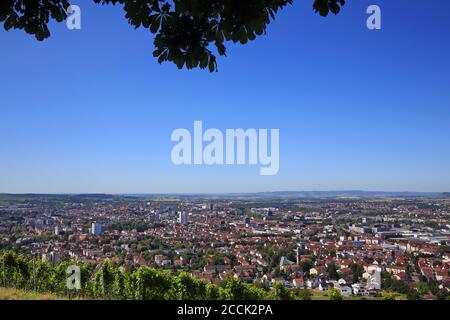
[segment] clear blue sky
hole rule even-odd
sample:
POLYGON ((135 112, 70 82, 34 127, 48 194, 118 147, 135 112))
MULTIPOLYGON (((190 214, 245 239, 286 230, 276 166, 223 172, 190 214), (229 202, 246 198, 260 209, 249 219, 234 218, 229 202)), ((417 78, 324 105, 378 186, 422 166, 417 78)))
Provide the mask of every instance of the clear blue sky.
POLYGON ((283 10, 269 26, 267 34, 246 45, 228 45, 228 57, 219 59, 219 73, 179 70, 170 63, 159 65, 152 56, 152 35, 147 31, 129 26, 120 7, 94 5, 82 0, 77 2, 82 8, 82 31, 68 31, 64 24, 52 25, 52 37, 41 43, 20 31, 0 32, 0 192, 64 193, 69 192, 204 192, 355 189, 397 191, 450 191, 450 19, 450 1, 444 0, 350 0, 341 15, 322 19, 311 10, 312 0, 295 1, 294 5, 283 10), (259 176, 259 166, 173 166, 170 157, 172 131, 177 128, 192 128, 193 120, 202 120, 207 128, 280 128, 280 170, 277 176, 259 176), (366 27, 366 7, 376 3, 382 7, 382 31, 369 31, 366 27))

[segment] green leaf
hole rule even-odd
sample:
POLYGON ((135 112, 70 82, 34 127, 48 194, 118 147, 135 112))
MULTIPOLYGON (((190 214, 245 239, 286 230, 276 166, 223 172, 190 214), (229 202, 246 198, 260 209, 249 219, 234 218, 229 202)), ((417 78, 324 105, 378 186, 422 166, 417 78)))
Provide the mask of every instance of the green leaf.
POLYGON ((175 58, 175 62, 178 68, 178 69, 182 69, 185 62, 185 58, 184 57, 180 55, 175 58))
POLYGON ((153 56, 156 57, 160 56, 163 50, 159 48, 153 51, 153 56))
POLYGON ((211 55, 209 62, 209 70, 210 72, 214 72, 216 70, 216 66, 215 57, 211 55))
POLYGON ((165 61, 167 60, 168 52, 167 50, 159 56, 158 61, 160 64, 165 61))
POLYGON ((160 22, 161 18, 159 17, 156 19, 151 23, 150 30, 152 33, 156 33, 158 30, 160 26, 160 22))

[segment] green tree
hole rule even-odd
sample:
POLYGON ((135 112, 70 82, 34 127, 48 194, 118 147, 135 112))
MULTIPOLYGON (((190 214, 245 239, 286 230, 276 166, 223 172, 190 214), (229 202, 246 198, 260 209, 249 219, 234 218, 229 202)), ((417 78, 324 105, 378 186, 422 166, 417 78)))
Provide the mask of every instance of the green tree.
POLYGON ((340 278, 339 277, 337 270, 337 267, 335 263, 333 262, 332 262, 327 265, 327 271, 329 274, 329 278, 332 279, 336 280, 340 278))
POLYGON ((38 261, 32 262, 34 265, 31 279, 31 283, 36 291, 42 292, 46 292, 51 291, 50 285, 50 281, 52 277, 52 274, 54 271, 51 265, 47 261, 37 260, 38 261))
POLYGON ((385 300, 396 300, 400 295, 399 293, 390 291, 382 291, 381 294, 382 299, 385 300))
POLYGON ((113 298, 115 276, 117 272, 116 268, 113 267, 107 259, 100 267, 100 269, 95 273, 94 282, 94 293, 96 297, 104 299, 109 299, 113 298))
POLYGON ((343 300, 343 297, 341 293, 338 289, 334 288, 329 288, 327 291, 327 295, 329 296, 330 300, 343 300))
POLYGON ((364 272, 364 269, 362 265, 354 263, 351 263, 350 266, 350 270, 352 271, 353 279, 354 282, 358 282, 360 278, 361 278, 364 272))
MULTIPOLYGON (((176 64, 178 68, 207 68, 212 72, 217 70, 216 55, 226 56, 226 42, 230 42, 245 44, 266 32, 267 25, 275 19, 275 15, 282 9, 291 4, 294 0, 215 0, 203 1, 181 0, 92 0, 96 3, 105 5, 110 4, 121 4, 125 13, 125 17, 133 27, 147 29, 154 34, 154 57, 158 58, 158 62, 170 61, 176 64)), ((37 40, 44 40, 50 36, 50 31, 48 27, 50 20, 61 22, 68 17, 66 11, 70 2, 66 0, 48 0, 44 1, 20 0, 1 0, 0 5, 0 20, 6 30, 15 29, 20 29, 35 36, 37 40)), ((330 13, 338 14, 346 0, 313 0, 313 9, 321 15, 326 16, 330 13)))
POLYGON ((206 285, 204 281, 199 279, 196 279, 187 273, 182 271, 178 276, 175 277, 175 284, 174 282, 176 292, 175 294, 175 298, 181 300, 202 300, 206 299, 206 285))
POLYGON ((304 260, 306 261, 301 261, 299 265, 300 265, 300 269, 304 272, 309 272, 309 271, 313 266, 313 264, 311 260, 304 260))
POLYGON ((221 288, 213 284, 210 284, 210 283, 206 285, 206 299, 209 300, 219 300, 219 299, 221 295, 221 291, 220 293, 221 288))
POLYGON ((129 279, 127 273, 126 273, 118 268, 115 268, 113 274, 113 294, 116 299, 125 299, 127 298, 126 289, 126 283, 129 279))
POLYGON ((171 276, 166 272, 148 268, 144 267, 139 267, 134 273, 134 285, 135 291, 134 298, 144 300, 154 300, 173 299, 177 297, 173 293, 173 287, 172 289, 173 280, 171 276))
POLYGON ((416 289, 419 295, 422 297, 426 294, 427 294, 429 290, 427 284, 422 282, 417 284, 416 289))
POLYGON ((253 285, 246 284, 239 280, 232 277, 230 277, 225 280, 225 284, 224 289, 220 291, 221 293, 220 299, 231 300, 262 300, 266 298, 266 294, 264 290, 253 285))
POLYGON ((275 282, 272 289, 271 290, 268 298, 271 300, 295 300, 295 293, 294 291, 287 288, 281 283, 279 282, 275 282))

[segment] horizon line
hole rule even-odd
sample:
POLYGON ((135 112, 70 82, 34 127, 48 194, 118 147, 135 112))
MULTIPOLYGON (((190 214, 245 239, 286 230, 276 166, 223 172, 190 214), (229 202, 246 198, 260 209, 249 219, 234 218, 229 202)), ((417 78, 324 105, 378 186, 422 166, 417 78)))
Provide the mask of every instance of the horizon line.
POLYGON ((361 189, 338 189, 332 190, 292 190, 258 191, 234 192, 0 192, 0 195, 219 195, 242 194, 251 194, 274 193, 334 193, 339 192, 343 193, 345 192, 352 193, 350 192, 371 193, 380 193, 403 194, 441 194, 450 193, 450 191, 409 191, 405 190, 401 191, 367 190, 361 189))

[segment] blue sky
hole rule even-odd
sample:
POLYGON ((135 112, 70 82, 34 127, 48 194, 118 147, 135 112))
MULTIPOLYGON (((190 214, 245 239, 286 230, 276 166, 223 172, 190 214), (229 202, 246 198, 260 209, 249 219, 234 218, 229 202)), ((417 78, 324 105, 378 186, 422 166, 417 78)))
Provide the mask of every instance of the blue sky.
POLYGON ((311 11, 312 1, 299 1, 282 11, 270 25, 267 34, 244 46, 228 44, 228 57, 219 59, 219 72, 211 74, 203 70, 180 71, 170 63, 159 65, 152 56, 152 35, 144 29, 135 30, 125 21, 121 7, 93 5, 86 1, 78 1, 82 9, 82 30, 68 31, 63 23, 52 25, 52 37, 41 43, 21 31, 0 32, 0 67, 0 192, 70 193, 85 192, 251 192, 255 191, 356 189, 398 191, 450 191, 450 45, 448 35, 450 2, 445 0, 349 1, 341 14, 335 17, 322 18, 311 11), (259 166, 174 166, 170 159, 172 131, 177 128, 192 128, 194 120, 202 120, 205 128, 280 128, 280 172, 274 176, 259 176, 259 166), (382 10, 382 31, 369 31, 366 27, 366 8, 371 4, 379 4, 382 10))

